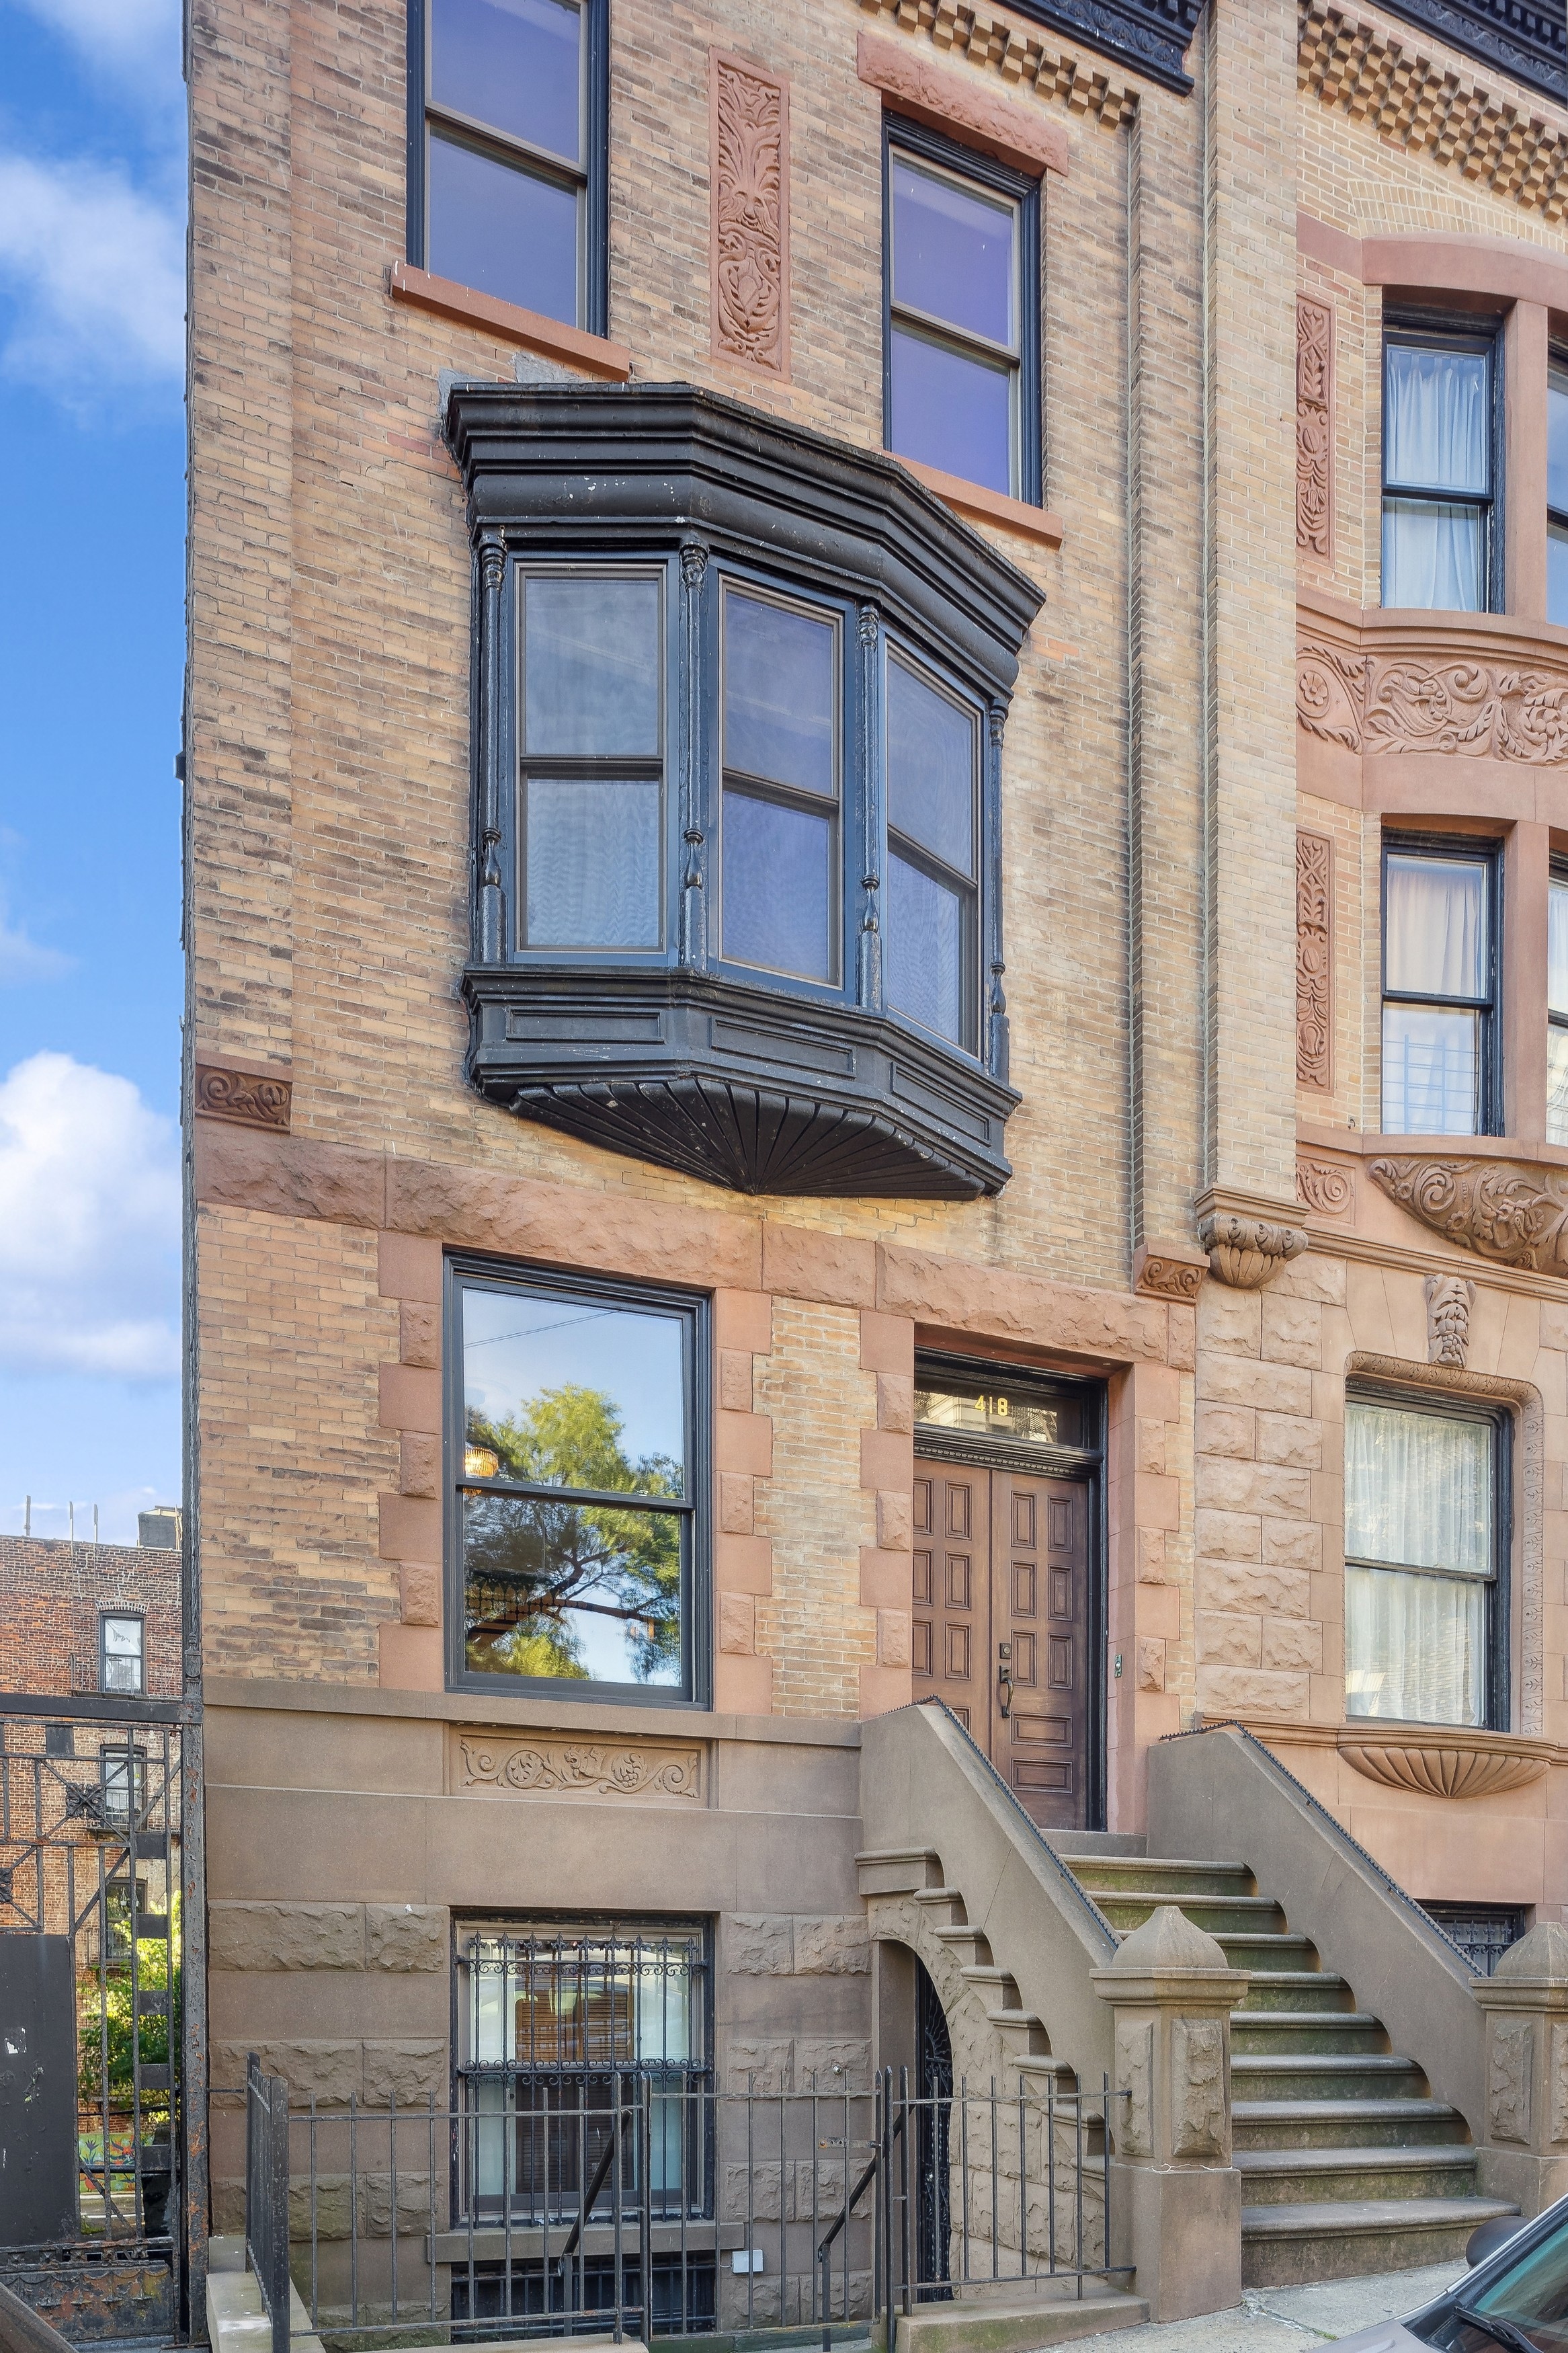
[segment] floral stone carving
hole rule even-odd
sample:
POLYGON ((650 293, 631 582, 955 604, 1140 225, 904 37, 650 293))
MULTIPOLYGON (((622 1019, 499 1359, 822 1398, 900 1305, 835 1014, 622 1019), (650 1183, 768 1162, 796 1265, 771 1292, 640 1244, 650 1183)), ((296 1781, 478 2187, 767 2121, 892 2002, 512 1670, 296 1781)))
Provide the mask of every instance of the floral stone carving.
POLYGON ((1331 977, 1332 843, 1327 836, 1299 830, 1297 839, 1296 1048, 1298 1082, 1327 1092, 1331 1086, 1331 977))
POLYGON ((1447 1240, 1497 1263, 1559 1275, 1568 1275, 1568 1179, 1555 1172, 1516 1161, 1398 1155, 1376 1158, 1370 1165, 1368 1175, 1392 1200, 1447 1240))
POLYGON ((1297 544, 1300 549, 1327 559, 1331 554, 1331 491, 1333 312, 1328 302, 1301 294, 1297 304, 1297 544))
POLYGON ((1424 1287, 1427 1312, 1428 1363, 1464 1369, 1468 1357, 1470 1314, 1476 1295, 1476 1285, 1466 1278, 1435 1274, 1428 1277, 1424 1287))
POLYGON ((1209 1257, 1212 1272, 1221 1281, 1233 1287, 1257 1290, 1265 1286, 1285 1263, 1307 1249, 1309 1238, 1301 1228, 1239 1215, 1215 1213, 1201 1219, 1198 1236, 1209 1257))
POLYGON ((1338 1735, 1338 1753, 1362 1776, 1384 1787, 1457 1800, 1523 1787, 1542 1778, 1555 1753, 1550 1743, 1459 1729, 1450 1731, 1423 1726, 1377 1728, 1369 1723, 1365 1730, 1346 1725, 1338 1735))
POLYGON ((593 1742, 534 1737, 517 1742, 504 1737, 464 1736, 459 1738, 464 1787, 489 1787, 525 1794, 670 1799, 696 1802, 701 1798, 701 1750, 619 1742, 593 1742))
POLYGON ((258 1074, 197 1062, 195 1072, 195 1110, 204 1115, 285 1133, 290 1127, 291 1082, 279 1076, 258 1074))
POLYGON ((723 353, 782 375, 787 370, 787 254, 788 250, 787 100, 784 83, 741 60, 715 55, 712 63, 712 308, 714 347, 723 353))
POLYGON ((1326 641, 1304 637, 1298 648, 1297 721, 1307 732, 1355 752, 1376 755, 1426 752, 1548 766, 1568 765, 1568 670, 1498 665, 1465 659, 1445 661, 1350 653, 1326 641))
POLYGON ((1303 1158, 1298 1160, 1296 1185, 1298 1200, 1304 1208, 1329 1215, 1342 1215, 1354 1205, 1354 1185, 1351 1172, 1335 1162, 1303 1158))

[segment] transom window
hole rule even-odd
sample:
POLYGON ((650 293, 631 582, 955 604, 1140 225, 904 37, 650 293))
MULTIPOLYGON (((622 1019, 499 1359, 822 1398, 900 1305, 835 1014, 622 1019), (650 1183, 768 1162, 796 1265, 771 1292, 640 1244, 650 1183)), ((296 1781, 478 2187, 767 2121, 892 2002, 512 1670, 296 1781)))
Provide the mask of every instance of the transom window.
POLYGON ((678 1700, 698 1697, 704 1648, 696 1623, 700 1496, 704 1493, 696 1407, 701 1303, 666 1293, 454 1267, 448 1293, 456 1390, 448 1404, 448 1443, 453 1500, 451 1542, 460 1592, 458 1677, 605 1686, 629 1695, 678 1700))
POLYGON ((1494 416, 1491 343, 1481 337, 1393 335, 1385 342, 1384 382, 1382 601, 1384 607, 1480 611, 1491 605, 1494 416))
POLYGON ((423 186, 410 223, 412 257, 434 272, 553 319, 602 332, 599 180, 602 171, 602 0, 416 0, 414 55, 418 59, 422 36, 424 81, 423 186))
POLYGON ((886 169, 886 433, 888 448, 996 491, 1037 501, 1039 498, 1038 332, 1038 185, 915 126, 900 121, 889 124, 886 169))
POLYGON ((1558 363, 1549 368, 1548 395, 1549 424, 1548 467, 1548 619, 1556 624, 1568 627, 1568 364, 1558 363))
POLYGON ((1501 1451, 1499 1424, 1491 1416, 1353 1395, 1345 1404, 1346 1715, 1418 1722, 1479 1725, 1500 1723, 1506 1712, 1500 1599, 1501 1451))
POLYGON ((106 1692, 142 1693, 144 1689, 144 1623, 140 1613, 104 1613, 100 1620, 100 1689, 106 1692))
POLYGON ((1496 855, 1489 848, 1400 843, 1384 847, 1383 1061, 1383 1130, 1390 1134, 1468 1134, 1491 1132, 1496 1118, 1496 855))

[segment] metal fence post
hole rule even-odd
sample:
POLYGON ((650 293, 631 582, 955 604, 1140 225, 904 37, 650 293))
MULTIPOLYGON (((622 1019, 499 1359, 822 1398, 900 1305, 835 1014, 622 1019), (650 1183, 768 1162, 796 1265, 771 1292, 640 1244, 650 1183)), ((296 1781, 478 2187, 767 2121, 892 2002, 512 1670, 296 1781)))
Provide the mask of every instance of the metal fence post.
POLYGON ((246 2250, 270 2325, 271 2353, 289 2353, 290 2333, 289 2098, 286 2080, 262 2073, 257 2053, 247 2057, 247 2105, 246 2250))

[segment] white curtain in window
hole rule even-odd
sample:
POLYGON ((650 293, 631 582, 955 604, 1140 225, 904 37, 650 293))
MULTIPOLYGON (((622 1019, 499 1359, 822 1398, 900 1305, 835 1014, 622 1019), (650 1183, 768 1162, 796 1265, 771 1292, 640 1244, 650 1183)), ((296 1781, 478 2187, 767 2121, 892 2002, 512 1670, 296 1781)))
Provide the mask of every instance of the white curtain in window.
POLYGON ((1479 997, 1485 994, 1486 944, 1486 869, 1479 861, 1394 855, 1386 860, 1385 986, 1391 995, 1413 994, 1444 997, 1479 997))
POLYGON ((1480 1581, 1346 1567, 1346 1715, 1434 1724, 1479 1725, 1484 1715, 1485 1585, 1480 1581))
POLYGON ((1386 352, 1384 481, 1399 488, 1485 494, 1489 486, 1488 362, 1484 353, 1393 345, 1386 352))
POLYGON ((1345 1429, 1345 1551, 1352 1558, 1446 1570, 1451 1575, 1486 1577, 1491 1569, 1492 1432, 1489 1423, 1364 1400, 1347 1400, 1345 1429))

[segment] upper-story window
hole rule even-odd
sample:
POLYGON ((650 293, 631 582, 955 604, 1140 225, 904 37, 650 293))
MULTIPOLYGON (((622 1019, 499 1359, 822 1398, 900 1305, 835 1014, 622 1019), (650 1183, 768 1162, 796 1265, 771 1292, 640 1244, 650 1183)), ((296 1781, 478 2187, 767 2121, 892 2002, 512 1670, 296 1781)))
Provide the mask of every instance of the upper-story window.
POLYGON ((885 216, 885 419, 888 448, 1000 492, 1037 502, 1040 493, 1038 183, 916 125, 890 120, 887 126, 885 216))
POLYGON ((1546 1125, 1547 1141, 1558 1145, 1568 1145, 1568 871, 1553 871, 1549 886, 1548 967, 1548 1083, 1546 1125))
POLYGON ((721 930, 723 958, 762 971, 832 987, 840 975, 840 615, 828 609, 771 597, 726 579, 721 596, 721 930))
POLYGON ((410 258, 431 272, 562 322, 602 333, 605 310, 605 0, 410 0, 411 121, 410 258))
POLYGON ((454 1263, 449 1271, 448 1550, 455 1567, 453 1679, 596 1686, 608 1695, 692 1700, 705 1686, 706 1642, 699 1619, 703 1592, 706 1321, 702 1303, 682 1294, 454 1263))
POLYGON ((1549 620, 1568 627, 1568 364, 1553 364, 1548 371, 1548 557, 1547 607, 1549 620))
POLYGON ((1469 1725, 1506 1725, 1506 1618, 1501 1592, 1503 1504, 1507 1463, 1500 1424, 1485 1411, 1453 1409, 1434 1400, 1352 1395, 1345 1400, 1346 1715, 1469 1725))
POLYGON ((1489 338, 1391 333, 1385 341, 1384 364, 1382 601, 1384 607, 1469 611, 1489 610, 1498 553, 1493 526, 1494 360, 1489 338))
POLYGON ((140 1694, 145 1688, 144 1648, 144 1621, 139 1613, 104 1612, 100 1619, 100 1690, 140 1694))
POLYGON ((1467 1134, 1494 1132, 1497 1110, 1496 852, 1458 844, 1394 841, 1385 844, 1384 890, 1383 1130, 1391 1134, 1467 1134))

